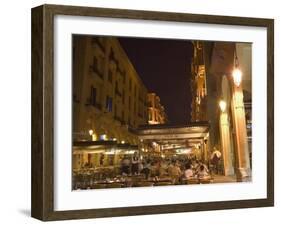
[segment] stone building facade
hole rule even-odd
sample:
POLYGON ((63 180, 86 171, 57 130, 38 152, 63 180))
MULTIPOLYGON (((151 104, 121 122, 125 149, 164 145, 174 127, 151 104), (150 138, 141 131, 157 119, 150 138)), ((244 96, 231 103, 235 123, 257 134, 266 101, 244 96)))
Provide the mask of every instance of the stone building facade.
MULTIPOLYGON (((86 141, 91 141, 95 142, 104 141, 104 144, 99 151, 92 151, 92 154, 85 154, 83 157, 83 151, 78 147, 75 153, 80 153, 73 158, 76 166, 89 162, 93 159, 95 166, 99 161, 100 157, 107 149, 106 141, 115 143, 115 146, 125 144, 129 152, 130 147, 138 144, 138 137, 133 131, 140 125, 147 124, 148 119, 147 96, 147 89, 143 83, 117 39, 113 37, 103 37, 74 35, 73 38, 73 142, 86 141)), ((104 160, 109 156, 105 155, 104 160)))
POLYGON ((163 124, 167 123, 167 116, 165 112, 164 106, 162 105, 160 101, 160 97, 158 96, 154 93, 148 93, 147 97, 148 103, 148 124, 163 124))
POLYGON ((74 139, 77 140, 85 139, 89 135, 89 131, 93 130, 93 140, 111 140, 124 141, 130 143, 136 143, 135 137, 128 132, 128 128, 134 129, 143 124, 147 124, 147 90, 134 68, 123 49, 116 38, 107 37, 73 36, 73 108, 74 112, 73 117, 73 123, 74 139))
POLYGON ((193 53, 191 89, 193 94, 192 101, 192 111, 191 115, 192 121, 208 121, 210 125, 209 150, 209 159, 213 149, 218 148, 222 155, 221 167, 224 175, 236 175, 238 181, 248 180, 251 176, 250 162, 251 152, 251 129, 249 124, 251 121, 251 43, 209 42, 194 41, 193 44, 194 49, 193 53), (234 80, 233 71, 238 68, 243 72, 241 84, 237 85, 234 80), (220 108, 220 102, 223 102, 224 107, 220 108))

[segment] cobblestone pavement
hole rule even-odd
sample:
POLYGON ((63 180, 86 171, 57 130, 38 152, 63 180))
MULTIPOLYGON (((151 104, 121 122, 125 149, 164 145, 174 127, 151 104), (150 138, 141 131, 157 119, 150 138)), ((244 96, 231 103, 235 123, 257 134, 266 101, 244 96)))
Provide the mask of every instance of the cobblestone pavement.
POLYGON ((213 175, 213 183, 226 183, 230 182, 228 183, 233 182, 231 183, 236 182, 236 176, 229 176, 217 175, 213 175))

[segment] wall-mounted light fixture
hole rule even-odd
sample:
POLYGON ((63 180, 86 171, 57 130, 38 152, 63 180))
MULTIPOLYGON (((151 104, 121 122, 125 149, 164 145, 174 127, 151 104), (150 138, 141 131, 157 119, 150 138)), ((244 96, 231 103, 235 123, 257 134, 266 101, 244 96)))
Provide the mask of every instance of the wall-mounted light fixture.
POLYGON ((220 100, 219 105, 221 111, 224 112, 225 112, 226 108, 226 102, 224 100, 220 100))

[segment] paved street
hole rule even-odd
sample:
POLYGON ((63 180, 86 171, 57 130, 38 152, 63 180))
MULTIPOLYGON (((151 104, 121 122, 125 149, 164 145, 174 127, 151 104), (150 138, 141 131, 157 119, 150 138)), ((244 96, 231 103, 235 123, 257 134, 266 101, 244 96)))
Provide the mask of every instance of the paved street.
POLYGON ((236 182, 236 178, 235 174, 234 176, 229 176, 217 175, 212 176, 214 177, 214 179, 213 183, 225 183, 232 182, 236 182))

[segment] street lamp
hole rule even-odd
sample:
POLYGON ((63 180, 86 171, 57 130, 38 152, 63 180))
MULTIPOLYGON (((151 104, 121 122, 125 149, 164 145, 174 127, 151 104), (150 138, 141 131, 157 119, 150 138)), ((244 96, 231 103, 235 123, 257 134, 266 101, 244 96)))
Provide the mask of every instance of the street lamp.
POLYGON ((225 112, 226 108, 226 102, 223 100, 222 99, 219 103, 219 106, 222 112, 225 112))
POLYGON ((95 132, 94 134, 94 131, 91 129, 88 131, 92 141, 96 141, 97 140, 97 136, 95 132))
POLYGON ((234 84, 238 87, 240 86, 242 78, 242 74, 241 70, 237 67, 236 66, 232 73, 234 84))
POLYGON ((237 53, 235 48, 234 52, 235 56, 234 61, 234 69, 232 73, 233 80, 235 85, 238 87, 240 86, 242 79, 242 73, 239 67, 239 63, 237 53))

